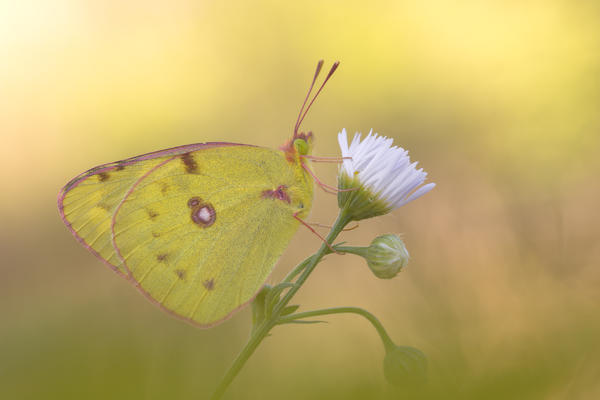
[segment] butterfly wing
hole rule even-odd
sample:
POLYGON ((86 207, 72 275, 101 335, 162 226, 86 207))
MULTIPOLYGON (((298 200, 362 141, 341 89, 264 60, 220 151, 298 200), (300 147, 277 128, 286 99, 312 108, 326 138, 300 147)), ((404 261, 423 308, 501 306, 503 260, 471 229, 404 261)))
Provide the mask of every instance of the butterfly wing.
POLYGON ((298 173, 298 166, 286 160, 283 153, 263 148, 239 146, 204 149, 168 159, 156 164, 135 182, 115 211, 112 221, 113 244, 121 261, 143 293, 152 300, 176 315, 202 326, 209 326, 221 321, 252 299, 263 284, 298 227, 294 214, 298 210, 310 208, 312 197, 312 183, 303 172, 298 173), (282 199, 264 194, 283 186, 293 194, 292 198, 282 199))
POLYGON ((113 214, 128 191, 146 172, 170 159, 179 155, 203 149, 226 146, 240 146, 232 143, 203 143, 183 146, 146 154, 120 161, 99 166, 83 173, 71 180, 61 191, 58 198, 58 207, 62 218, 75 237, 94 254, 101 259, 110 267, 122 276, 126 276, 127 272, 113 247, 111 225, 113 214))

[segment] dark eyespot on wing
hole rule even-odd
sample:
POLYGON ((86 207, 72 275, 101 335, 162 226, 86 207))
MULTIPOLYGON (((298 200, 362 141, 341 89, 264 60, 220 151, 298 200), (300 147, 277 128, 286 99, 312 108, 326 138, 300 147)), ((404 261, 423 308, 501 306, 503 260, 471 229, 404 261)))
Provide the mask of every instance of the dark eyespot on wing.
POLYGON ((188 199, 187 206, 191 209, 191 213, 190 217, 193 223, 201 227, 206 228, 214 224, 216 220, 216 211, 211 203, 205 202, 201 197, 195 196, 188 199))
POLYGON ((168 257, 168 254, 164 253, 161 253, 156 256, 157 261, 165 263, 168 257))
POLYGON ((151 220, 155 220, 159 215, 156 211, 149 209, 148 208, 147 213, 151 220))
POLYGON ((191 217, 192 221, 197 225, 204 228, 210 227, 216 220, 216 212, 213 206, 209 203, 204 203, 192 208, 191 217))

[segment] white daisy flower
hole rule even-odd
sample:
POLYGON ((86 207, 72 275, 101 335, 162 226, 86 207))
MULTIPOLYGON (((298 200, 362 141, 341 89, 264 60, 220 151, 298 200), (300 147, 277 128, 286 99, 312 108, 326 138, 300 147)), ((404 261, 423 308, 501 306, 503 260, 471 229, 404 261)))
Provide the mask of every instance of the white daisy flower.
POLYGON ((357 132, 349 145, 345 129, 337 135, 344 160, 338 176, 338 189, 360 188, 352 191, 339 191, 338 196, 338 205, 352 215, 352 219, 357 220, 385 214, 425 194, 435 187, 435 183, 423 184, 428 174, 421 169, 416 168, 417 162, 411 163, 407 151, 399 147, 393 145, 393 139, 370 133, 361 142, 361 134, 357 132))

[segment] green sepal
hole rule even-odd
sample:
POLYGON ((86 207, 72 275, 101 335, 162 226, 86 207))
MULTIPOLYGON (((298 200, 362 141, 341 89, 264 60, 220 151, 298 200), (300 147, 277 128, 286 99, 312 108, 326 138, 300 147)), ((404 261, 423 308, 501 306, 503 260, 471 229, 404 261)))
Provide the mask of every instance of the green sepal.
POLYGON ((339 208, 352 220, 357 221, 389 213, 393 208, 385 202, 379 196, 368 188, 364 186, 356 176, 351 178, 345 172, 338 175, 338 188, 342 190, 337 193, 339 208), (356 189, 349 191, 343 191, 346 189, 356 189))

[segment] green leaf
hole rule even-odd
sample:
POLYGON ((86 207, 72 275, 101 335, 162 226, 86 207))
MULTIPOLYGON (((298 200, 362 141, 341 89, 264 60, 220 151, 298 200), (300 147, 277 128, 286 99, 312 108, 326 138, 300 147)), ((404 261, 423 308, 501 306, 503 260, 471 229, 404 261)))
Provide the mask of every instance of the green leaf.
POLYGON ((295 286, 295 283, 289 282, 281 282, 270 289, 266 296, 265 301, 265 308, 266 308, 265 312, 268 318, 270 318, 273 309, 279 300, 281 294, 284 290, 295 286))
POLYGON ((285 316, 291 314, 297 310, 301 306, 299 305, 292 305, 285 307, 281 312, 280 316, 285 316))
POLYGON ((259 292, 253 301, 251 306, 252 310, 253 329, 265 320, 265 301, 267 296, 271 289, 270 285, 266 284, 259 292))

